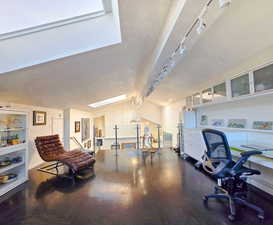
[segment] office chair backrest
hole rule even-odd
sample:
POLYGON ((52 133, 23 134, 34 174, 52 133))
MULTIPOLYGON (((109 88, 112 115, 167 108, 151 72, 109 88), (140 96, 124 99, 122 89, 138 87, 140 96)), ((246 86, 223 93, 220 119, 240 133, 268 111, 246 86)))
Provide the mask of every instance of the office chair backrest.
POLYGON ((207 155, 212 159, 227 159, 232 160, 232 158, 230 150, 226 137, 224 133, 220 131, 211 129, 204 129, 202 132, 207 149, 207 155))
POLYGON ((232 158, 229 146, 226 137, 224 133, 220 131, 211 129, 203 129, 202 133, 207 149, 204 155, 203 160, 203 166, 204 170, 213 175, 217 175, 223 171, 232 161, 232 158))

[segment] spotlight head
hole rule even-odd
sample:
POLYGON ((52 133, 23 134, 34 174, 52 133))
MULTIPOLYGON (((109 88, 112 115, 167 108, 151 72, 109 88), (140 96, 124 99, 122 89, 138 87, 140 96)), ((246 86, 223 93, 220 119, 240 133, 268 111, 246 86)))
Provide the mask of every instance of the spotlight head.
POLYGON ((206 29, 206 22, 205 24, 203 20, 199 20, 199 23, 197 28, 196 31, 199 35, 206 29))
POLYGON ((179 54, 183 56, 185 54, 186 48, 184 44, 180 44, 179 49, 179 54))
POLYGON ((222 8, 229 6, 231 4, 231 0, 219 0, 219 7, 222 8))

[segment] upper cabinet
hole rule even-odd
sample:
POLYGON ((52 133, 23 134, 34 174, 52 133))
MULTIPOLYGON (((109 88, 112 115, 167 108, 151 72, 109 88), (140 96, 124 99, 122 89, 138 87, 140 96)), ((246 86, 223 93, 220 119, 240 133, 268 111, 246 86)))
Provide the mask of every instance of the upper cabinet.
POLYGON ((258 69, 252 70, 242 75, 229 79, 224 82, 214 86, 206 89, 201 92, 198 92, 193 95, 186 98, 186 106, 191 107, 200 107, 213 104, 219 103, 223 103, 228 101, 232 101, 241 99, 245 97, 247 98, 251 97, 258 96, 263 93, 269 94, 273 94, 273 62, 272 64, 260 67, 258 69))
POLYGON ((218 85, 215 85, 213 88, 213 99, 214 101, 225 100, 227 96, 226 87, 226 83, 224 82, 218 85))
POLYGON ((193 95, 193 105, 198 105, 201 103, 200 99, 201 101, 201 97, 200 93, 197 93, 193 95))
POLYGON ((239 77, 235 78, 231 80, 231 91, 232 97, 238 97, 243 95, 247 95, 250 94, 250 89, 249 74, 246 74, 239 77))
POLYGON ((273 89, 273 64, 271 65, 270 65, 260 69, 253 72, 254 84, 254 90, 255 92, 259 92, 267 90, 273 89))
POLYGON ((212 102, 212 97, 213 93, 212 92, 212 88, 209 88, 203 91, 202 92, 202 103, 207 103, 212 102))
POLYGON ((186 106, 191 107, 193 105, 192 102, 192 96, 188 96, 187 98, 186 96, 186 106))

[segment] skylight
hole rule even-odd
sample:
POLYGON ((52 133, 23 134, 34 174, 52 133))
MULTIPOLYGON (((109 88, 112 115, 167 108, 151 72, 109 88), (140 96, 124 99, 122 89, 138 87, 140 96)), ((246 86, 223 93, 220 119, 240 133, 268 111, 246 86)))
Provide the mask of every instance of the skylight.
POLYGON ((128 97, 125 95, 121 95, 116 97, 110 98, 105 100, 90 104, 89 107, 91 107, 95 108, 110 104, 121 101, 126 99, 128 97))
POLYGON ((96 13, 103 12, 104 10, 103 0, 59 0, 55 1, 41 0, 29 0, 25 1, 19 0, 8 0, 4 1, 1 1, 0 14, 0 35, 21 30, 35 27, 67 19, 84 15, 96 13))

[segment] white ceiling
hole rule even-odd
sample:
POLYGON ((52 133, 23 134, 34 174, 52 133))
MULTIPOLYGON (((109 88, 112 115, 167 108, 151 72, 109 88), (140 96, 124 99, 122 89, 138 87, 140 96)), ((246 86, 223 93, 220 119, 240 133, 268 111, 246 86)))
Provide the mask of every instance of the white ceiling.
MULTIPOLYGON (((194 45, 179 62, 176 67, 169 76, 162 82, 149 99, 160 104, 164 104, 181 99, 188 95, 200 90, 200 88, 205 88, 212 84, 216 84, 224 80, 224 76, 230 71, 237 67, 249 60, 256 57, 257 64, 262 62, 259 59, 261 52, 273 46, 273 22, 272 18, 273 12, 273 0, 267 0, 262 1, 258 0, 234 0, 229 8, 225 9, 217 20, 202 34, 194 45)), ((189 26, 186 17, 189 18, 187 13, 191 10, 191 15, 196 13, 198 9, 198 5, 202 0, 195 1, 188 1, 180 18, 177 22, 177 26, 183 35, 185 31, 185 27, 189 26)), ((171 36, 170 41, 166 46, 166 54, 162 56, 161 60, 166 59, 166 55, 170 54, 170 48, 178 39, 179 34, 176 30, 171 36)), ((213 7, 213 9, 208 11, 208 17, 216 13, 217 7, 213 7)), ((229 74, 233 76, 237 74, 229 74)))
MULTIPOLYGON (((136 83, 143 74, 143 68, 154 54, 156 46, 166 21, 171 4, 181 0, 141 0, 137 1, 124 0, 119 1, 122 38, 122 43, 120 44, 100 49, 12 72, 0 76, 0 101, 4 101, 60 108, 74 107, 80 109, 86 109, 87 104, 123 94, 132 94, 135 90, 136 83)), ((222 79, 226 73, 262 51, 273 45, 273 32, 271 28, 273 24, 272 16, 273 10, 273 0, 268 0, 234 0, 230 8, 224 10, 221 14, 196 41, 186 55, 177 65, 169 77, 164 80, 148 99, 159 104, 178 100, 211 83, 222 79)), ((159 68, 175 48, 196 16, 207 1, 203 0, 187 0, 185 5, 157 61, 155 68, 159 68)), ((208 13, 209 20, 218 13, 218 7, 213 7, 208 13)))

